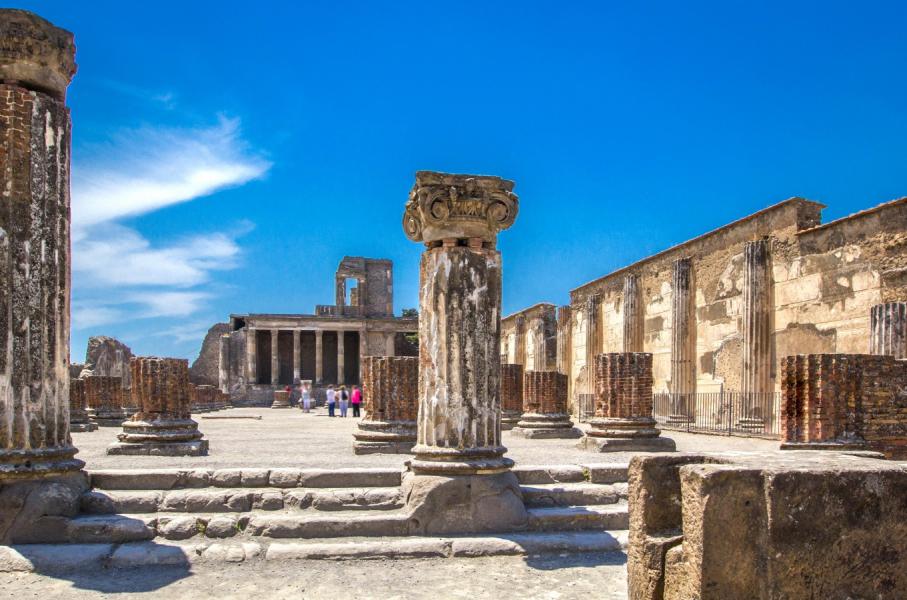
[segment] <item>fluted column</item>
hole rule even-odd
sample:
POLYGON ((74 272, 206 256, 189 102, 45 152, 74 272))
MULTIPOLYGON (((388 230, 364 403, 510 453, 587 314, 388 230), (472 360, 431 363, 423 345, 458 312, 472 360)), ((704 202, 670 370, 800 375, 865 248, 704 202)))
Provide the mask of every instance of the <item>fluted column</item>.
POLYGON ((742 396, 739 414, 738 426, 745 429, 761 430, 765 425, 765 415, 761 407, 766 406, 765 395, 772 392, 771 371, 771 292, 772 278, 770 264, 770 251, 769 240, 763 239, 745 243, 744 250, 743 314, 742 383, 742 396))
POLYGON ((644 312, 639 287, 638 276, 634 274, 627 274, 624 279, 622 304, 623 314, 623 346, 624 352, 642 352, 643 345, 644 312))
POLYGON ((323 331, 319 329, 315 331, 315 383, 319 384, 323 383, 323 331))
POLYGON ((184 359, 149 357, 133 357, 130 361, 132 377, 132 395, 140 410, 123 424, 123 433, 118 435, 119 442, 113 444, 107 448, 107 455, 203 456, 207 454, 208 443, 198 430, 196 422, 190 418, 191 407, 190 388, 188 376, 188 361, 184 359))
POLYGON ((876 355, 889 355, 899 359, 907 358, 907 302, 890 302, 873 306, 871 313, 870 353, 876 355))
POLYGON ((230 350, 231 334, 225 334, 220 337, 218 373, 218 388, 224 393, 229 393, 230 387, 230 350))
POLYGON ((345 347, 344 340, 345 336, 344 331, 337 331, 337 384, 345 384, 345 347))
MULTIPOLYGON (((65 103, 66 89, 75 71, 73 35, 26 11, 0 9, 0 206, 0 483, 13 479, 35 479, 78 471, 85 463, 74 458, 75 451, 70 436, 69 413, 70 247, 70 115, 65 103)), ((4 536, 3 514, 0 506, 0 544, 4 536)))
POLYGON ((671 392, 672 396, 670 421, 677 424, 689 422, 692 417, 694 403, 693 396, 696 390, 695 375, 695 321, 693 313, 695 294, 693 283, 692 262, 690 258, 681 258, 674 261, 672 267, 672 335, 671 358, 671 392))
POLYGON ((522 365, 525 367, 526 359, 526 353, 525 348, 526 346, 525 315, 518 315, 515 320, 514 353, 514 363, 522 365))
POLYGON ((356 454, 379 453, 409 453, 416 441, 416 423, 418 408, 418 359, 414 357, 365 356, 362 363, 363 418, 358 424, 358 430, 353 434, 354 440, 353 448, 356 454))
POLYGON ((257 330, 252 328, 248 328, 246 342, 246 354, 248 378, 247 385, 253 385, 258 383, 257 354, 257 347, 258 341, 257 330))
POLYGON ((293 384, 295 385, 301 378, 301 345, 300 340, 301 332, 298 330, 293 330, 293 384))
POLYGON ((593 389, 592 382, 592 373, 594 360, 594 356, 600 351, 600 342, 598 331, 600 316, 599 317, 600 298, 596 293, 586 298, 585 309, 586 326, 585 337, 586 348, 585 352, 586 386, 584 393, 592 393, 593 389))
POLYGON ((271 356, 271 384, 275 385, 279 384, 280 363, 279 358, 279 329, 271 329, 270 332, 271 356))

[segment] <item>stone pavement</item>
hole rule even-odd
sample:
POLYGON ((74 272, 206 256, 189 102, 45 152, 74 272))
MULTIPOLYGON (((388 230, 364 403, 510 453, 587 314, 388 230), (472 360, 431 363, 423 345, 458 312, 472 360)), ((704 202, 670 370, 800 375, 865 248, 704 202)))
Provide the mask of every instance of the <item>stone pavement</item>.
MULTIPOLYGON (((106 447, 116 440, 117 428, 101 428, 97 431, 72 434, 74 444, 79 450, 78 458, 85 460, 87 469, 165 468, 188 467, 204 468, 257 467, 339 468, 346 467, 383 467, 400 466, 411 457, 407 455, 354 455, 352 447, 357 418, 329 418, 323 408, 306 415, 298 410, 273 410, 269 408, 236 408, 192 417, 199 421, 199 429, 210 442, 209 456, 203 457, 125 456, 109 456, 105 454, 106 447), (258 416, 262 419, 224 419, 225 416, 258 416)), ((576 440, 562 439, 524 439, 505 431, 502 436, 509 455, 519 465, 540 465, 612 462, 628 462, 630 453, 592 453, 575 448, 576 440)), ((677 441, 677 451, 772 451, 778 449, 779 442, 754 438, 745 438, 664 431, 664 435, 677 441)))

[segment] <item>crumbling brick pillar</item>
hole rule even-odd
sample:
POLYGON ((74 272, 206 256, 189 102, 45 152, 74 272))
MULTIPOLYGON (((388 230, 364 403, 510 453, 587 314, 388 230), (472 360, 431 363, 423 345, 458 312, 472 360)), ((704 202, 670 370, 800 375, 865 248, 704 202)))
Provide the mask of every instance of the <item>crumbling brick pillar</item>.
POLYGON ((149 357, 133 357, 130 361, 132 377, 132 394, 140 409, 131 419, 123 423, 123 432, 118 436, 119 442, 108 447, 107 454, 132 455, 187 456, 199 456, 207 454, 208 443, 198 430, 196 422, 190 418, 190 404, 188 370, 188 361, 184 359, 149 357))
POLYGON ((0 481, 12 478, 31 479, 77 471, 85 464, 74 458, 76 450, 71 443, 69 421, 70 238, 70 115, 65 103, 65 91, 75 71, 73 35, 26 11, 2 9, 0 13, 0 206, 0 415, 0 481))
POLYGON ((213 411, 218 410, 217 403, 217 390, 214 386, 205 384, 194 386, 196 385, 190 384, 191 411, 196 413, 213 411))
POLYGON ((579 438, 583 433, 574 427, 567 410, 567 375, 553 371, 525 371, 523 378, 523 414, 511 433, 528 438, 579 438))
POLYGON ((496 249, 496 233, 511 226, 517 216, 518 200, 512 192, 513 182, 490 176, 456 175, 419 171, 405 209, 403 224, 409 240, 425 243, 420 269, 419 345, 420 349, 418 438, 410 468, 414 474, 404 483, 413 532, 440 532, 504 530, 525 526, 528 519, 517 479, 510 469, 514 461, 504 457, 506 450, 501 443, 500 371, 501 255, 496 249))
POLYGON ((501 364, 500 392, 501 406, 502 411, 501 424, 503 430, 511 430, 518 422, 522 414, 523 394, 523 365, 515 364, 501 364))
POLYGON ((681 258, 673 261, 672 272, 672 334, 671 357, 671 412, 669 422, 676 425, 685 424, 692 421, 696 390, 695 371, 695 334, 696 328, 693 310, 695 302, 692 262, 690 258, 681 258))
POLYGON ((98 425, 91 421, 87 409, 87 398, 84 381, 81 379, 72 379, 70 382, 69 403, 70 421, 70 430, 74 432, 89 432, 97 429, 98 425))
POLYGON ((877 355, 888 355, 900 359, 907 358, 907 302, 890 302, 873 306, 871 312, 870 354, 877 355))
POLYGON ((596 405, 595 416, 590 422, 591 428, 580 442, 579 447, 595 451, 672 451, 676 449, 673 440, 661 437, 652 416, 653 398, 652 353, 609 353, 598 355, 595 360, 594 378, 596 390, 596 405))
POLYGON ((91 375, 83 378, 89 414, 92 420, 100 426, 109 427, 120 427, 129 416, 124 405, 124 398, 125 394, 120 377, 99 376, 91 375))
POLYGON ((275 390, 273 393, 273 401, 271 407, 273 409, 286 409, 291 408, 289 400, 289 393, 285 390, 275 390))
POLYGON ((623 352, 642 352, 643 348, 644 316, 644 308, 639 287, 638 276, 634 274, 629 274, 624 277, 622 304, 623 316, 623 352))
POLYGON ((416 443, 416 423, 418 408, 418 361, 417 357, 365 356, 361 365, 363 383, 362 388, 364 413, 354 437, 353 449, 356 454, 382 453, 409 453, 416 443))
POLYGON ((773 312, 770 243, 768 238, 744 243, 743 321, 742 396, 738 427, 761 431, 768 425, 765 420, 769 415, 763 413, 761 408, 767 404, 765 398, 773 392, 771 377, 772 363, 771 321, 773 312))

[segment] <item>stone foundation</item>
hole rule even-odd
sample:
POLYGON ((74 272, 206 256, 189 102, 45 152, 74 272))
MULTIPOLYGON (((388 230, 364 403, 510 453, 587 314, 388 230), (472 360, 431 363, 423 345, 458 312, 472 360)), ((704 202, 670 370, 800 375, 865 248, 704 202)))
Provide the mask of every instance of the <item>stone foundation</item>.
POLYGON ((652 383, 652 355, 648 353, 626 352, 597 355, 594 361, 595 416, 590 422, 591 427, 578 445, 582 449, 604 452, 617 451, 672 451, 676 449, 674 441, 660 436, 660 430, 655 427, 655 420, 651 417, 653 404, 652 383))
POLYGON ((627 555, 629 598, 633 600, 692 600, 802 598, 901 598, 907 587, 907 510, 907 470, 863 452, 861 456, 835 452, 791 452, 787 453, 679 454, 633 457, 629 471, 630 534, 627 555))
POLYGON ((274 392, 274 398, 270 408, 275 409, 285 409, 290 408, 289 395, 288 391, 282 390, 278 390, 274 392))
POLYGON ((118 436, 119 442, 108 447, 107 454, 116 455, 139 455, 198 456, 207 454, 208 443, 197 429, 197 423, 190 418, 189 384, 188 377, 188 360, 151 357, 133 357, 130 362, 133 382, 132 393, 141 410, 123 424, 123 432, 118 436))
POLYGON ((578 438, 582 436, 582 432, 574 426, 567 411, 567 376, 554 371, 525 371, 523 379, 523 413, 517 425, 511 430, 512 434, 528 438, 552 439, 557 438, 578 438))
POLYGON ((414 357, 390 357, 368 356, 363 359, 362 367, 363 389, 363 418, 358 425, 358 431, 353 434, 354 440, 353 447, 355 454, 386 453, 409 453, 416 442, 417 427, 416 422, 418 407, 418 359, 414 357))
POLYGON ((523 367, 519 364, 501 364, 501 389, 500 393, 501 403, 501 424, 502 430, 510 430, 518 423, 522 414, 523 392, 523 367))

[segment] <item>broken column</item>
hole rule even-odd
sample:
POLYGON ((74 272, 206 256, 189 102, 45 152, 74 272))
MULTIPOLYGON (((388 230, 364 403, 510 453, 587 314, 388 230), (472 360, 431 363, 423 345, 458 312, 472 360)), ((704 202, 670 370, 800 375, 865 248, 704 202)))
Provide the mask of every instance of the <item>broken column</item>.
POLYGON ((80 492, 86 487, 82 461, 75 459, 76 449, 71 442, 69 418, 70 242, 70 115, 65 103, 66 89, 76 69, 72 34, 27 11, 0 8, 0 240, 0 445, 0 545, 26 540, 32 527, 40 527, 41 517, 77 512, 80 492))
POLYGON ((873 306, 871 312, 870 354, 877 355, 888 355, 900 359, 907 358, 907 302, 890 302, 873 306))
POLYGON ((501 426, 503 430, 510 430, 518 423, 523 412, 523 365, 517 364, 501 364, 500 389, 501 415, 501 426))
POLYGON ((70 430, 73 432, 89 432, 97 429, 98 425, 91 421, 87 409, 87 397, 85 389, 84 381, 80 379, 72 379, 70 382, 69 403, 70 421, 70 430))
POLYGON ((416 421, 418 409, 418 359, 414 357, 365 356, 361 365, 362 374, 363 418, 358 424, 358 430, 353 434, 354 440, 353 446, 355 454, 385 453, 409 453, 416 442, 416 421))
POLYGON ((412 533, 504 531, 525 527, 528 517, 517 478, 511 471, 513 461, 505 457, 506 448, 501 445, 500 368, 501 254, 496 249, 496 233, 511 226, 517 216, 518 200, 512 192, 513 182, 496 177, 461 175, 419 171, 404 212, 403 227, 410 240, 425 243, 420 269, 419 346, 420 350, 418 434, 404 488, 412 533))
POLYGON ((771 320, 774 308, 771 301, 772 274, 770 260, 770 243, 768 238, 744 243, 743 324, 742 395, 738 427, 761 432, 766 426, 763 408, 769 395, 773 392, 771 377, 771 320))
POLYGON ((119 442, 113 444, 107 448, 107 454, 121 455, 196 456, 207 455, 208 443, 198 430, 196 422, 190 418, 190 401, 189 394, 188 361, 184 359, 149 357, 134 357, 130 360, 132 377, 132 393, 141 410, 123 424, 123 432, 118 436, 119 442))
POLYGON ((525 371, 523 378, 523 413, 512 433, 521 437, 545 439, 558 438, 581 438, 582 432, 574 426, 567 411, 567 375, 553 371, 525 371))
POLYGON ((690 258, 681 258, 673 261, 672 276, 672 334, 671 357, 671 404, 668 422, 673 425, 685 425, 693 421, 693 410, 696 387, 695 376, 695 319, 693 313, 695 293, 692 281, 692 262, 690 258))
POLYGON ((596 405, 595 416, 590 422, 591 427, 577 446, 584 449, 603 452, 618 451, 675 451, 675 444, 673 440, 661 437, 652 414, 653 402, 652 353, 610 353, 598 355, 595 360, 594 378, 596 391, 596 405))
POLYGON ((273 393, 273 401, 271 407, 273 409, 284 409, 291 408, 289 400, 289 393, 285 390, 275 390, 273 393))
POLYGON ((120 427, 130 415, 124 405, 124 392, 120 377, 90 375, 83 378, 89 415, 94 422, 103 427, 120 427))

